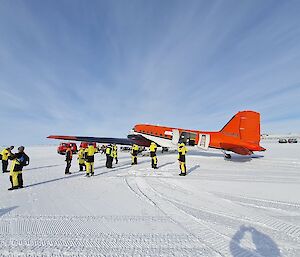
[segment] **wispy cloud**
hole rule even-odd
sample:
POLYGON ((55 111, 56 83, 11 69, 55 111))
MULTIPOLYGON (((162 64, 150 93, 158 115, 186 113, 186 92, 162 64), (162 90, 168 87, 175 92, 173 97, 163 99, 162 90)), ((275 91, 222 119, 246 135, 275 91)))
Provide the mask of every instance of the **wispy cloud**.
POLYGON ((300 108, 298 102, 300 91, 300 20, 299 16, 300 4, 296 1, 220 1, 88 1, 30 1, 2 1, 0 11, 0 112, 2 121, 0 131, 2 136, 0 144, 27 144, 48 142, 45 138, 50 133, 114 136, 124 136, 133 125, 140 122, 155 123, 199 129, 219 130, 235 112, 245 109, 254 109, 262 113, 262 130, 270 132, 297 132, 300 124, 300 108))

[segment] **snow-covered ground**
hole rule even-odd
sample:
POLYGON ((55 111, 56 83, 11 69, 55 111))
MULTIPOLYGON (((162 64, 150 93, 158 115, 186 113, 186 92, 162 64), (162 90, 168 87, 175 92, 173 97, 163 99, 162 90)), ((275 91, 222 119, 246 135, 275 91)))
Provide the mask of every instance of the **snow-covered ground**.
POLYGON ((64 157, 57 154, 55 147, 30 147, 26 149, 32 163, 23 173, 26 188, 14 191, 7 191, 10 186, 8 174, 0 174, 0 256, 194 256, 300 256, 300 144, 261 143, 269 150, 253 159, 235 156, 230 160, 225 160, 220 152, 189 152, 187 157, 188 177, 178 177, 179 170, 175 152, 158 156, 160 169, 154 172, 150 167, 150 157, 139 157, 139 166, 131 167, 129 153, 119 153, 119 164, 112 170, 105 169, 104 155, 97 154, 95 177, 85 178, 83 173, 78 171, 76 159, 73 160, 72 175, 64 176, 64 157))

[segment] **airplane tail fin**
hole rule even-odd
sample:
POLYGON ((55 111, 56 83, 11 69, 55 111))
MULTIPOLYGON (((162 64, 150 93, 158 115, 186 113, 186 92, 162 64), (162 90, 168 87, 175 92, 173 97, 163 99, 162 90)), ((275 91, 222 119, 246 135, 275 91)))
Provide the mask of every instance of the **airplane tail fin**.
POLYGON ((250 111, 243 111, 239 112, 234 116, 232 118, 221 130, 220 132, 221 132, 228 135, 239 137, 242 141, 255 145, 259 146, 260 138, 260 115, 258 112, 250 111))

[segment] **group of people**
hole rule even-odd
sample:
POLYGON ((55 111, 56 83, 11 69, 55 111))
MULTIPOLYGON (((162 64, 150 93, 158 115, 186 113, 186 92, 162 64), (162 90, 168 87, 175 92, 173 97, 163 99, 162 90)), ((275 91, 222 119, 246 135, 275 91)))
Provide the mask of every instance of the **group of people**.
MULTIPOLYGON (((77 156, 80 171, 86 171, 86 176, 88 177, 94 175, 94 157, 95 153, 99 152, 99 148, 98 150, 92 143, 85 149, 81 147, 78 153, 78 158, 77 156)), ((106 161, 106 168, 113 169, 113 162, 115 159, 115 163, 118 164, 118 148, 116 144, 110 144, 105 147, 106 161)), ((188 150, 184 143, 180 143, 178 146, 178 158, 180 170, 180 176, 186 176, 186 161, 185 156, 188 150)), ((150 149, 151 165, 153 169, 158 169, 158 161, 156 151, 157 153, 157 146, 155 142, 151 142, 150 149)), ((70 147, 68 147, 66 153, 66 165, 65 174, 71 174, 70 170, 72 158, 72 152, 70 147)), ((131 149, 131 153, 132 159, 131 165, 137 165, 137 158, 139 151, 139 147, 137 144, 133 144, 131 149)))
MULTIPOLYGON (((98 152, 98 148, 94 147, 93 143, 89 144, 87 148, 80 147, 77 158, 78 159, 79 169, 81 171, 86 171, 86 175, 87 177, 95 175, 94 174, 94 154, 98 152)), ((73 154, 70 146, 68 146, 66 151, 65 158, 66 163, 65 174, 71 174, 70 169, 73 157, 73 154)))
MULTIPOLYGON (((104 151, 106 155, 106 162, 105 166, 109 169, 113 168, 113 162, 115 159, 115 163, 118 164, 118 148, 116 144, 110 144, 105 147, 105 150, 96 148, 91 142, 85 150, 82 146, 78 152, 78 158, 77 156, 80 171, 86 171, 86 176, 88 177, 94 175, 94 163, 95 159, 94 154, 100 151, 104 151)), ((187 149, 184 143, 180 143, 178 146, 178 158, 180 170, 180 176, 185 176, 186 172, 185 155, 186 155, 187 149)), ((151 141, 150 148, 151 165, 153 169, 158 169, 157 164, 158 160, 156 155, 157 147, 156 143, 152 142, 151 141)), ((131 165, 137 165, 137 159, 139 151, 139 147, 137 144, 133 144, 131 150, 131 165)), ((72 159, 72 151, 70 147, 68 147, 66 153, 66 160, 67 166, 66 164, 65 174, 71 174, 70 170, 72 159)))
MULTIPOLYGON (((17 153, 13 153, 14 146, 10 146, 2 150, 0 154, 0 158, 2 161, 2 173, 10 173, 10 177, 11 187, 9 190, 14 190, 19 188, 23 188, 23 180, 22 173, 23 167, 29 165, 29 158, 24 151, 25 150, 24 146, 20 146, 17 153), (10 159, 12 161, 8 172, 8 163, 10 159)), ((87 148, 80 148, 77 157, 80 171, 86 171, 86 176, 89 177, 94 175, 94 154, 100 150, 91 143, 87 148)), ((113 160, 118 165, 118 147, 114 144, 110 144, 105 148, 106 160, 106 167, 110 169, 113 167, 113 160)), ((185 156, 187 152, 187 149, 184 143, 180 143, 178 146, 178 158, 180 170, 180 176, 186 176, 186 161, 185 156)), ((158 169, 157 148, 156 143, 152 142, 150 145, 150 149, 151 165, 153 169, 158 169)), ((66 151, 66 163, 65 174, 71 174, 70 169, 73 156, 72 150, 69 146, 66 151)), ((133 144, 131 151, 132 160, 131 165, 137 165, 137 159, 139 151, 139 145, 133 144)))
MULTIPOLYGON (((157 164, 158 160, 157 159, 156 150, 157 152, 157 147, 156 143, 152 142, 151 143, 149 149, 150 149, 151 165, 153 169, 158 169, 157 164)), ((132 161, 131 165, 137 165, 137 158, 139 151, 139 146, 135 144, 133 144, 131 151, 132 161)))
MULTIPOLYGON (((94 162, 95 158, 94 155, 100 151, 97 147, 94 147, 93 143, 90 143, 87 148, 85 148, 81 147, 78 152, 77 161, 78 159, 79 169, 81 171, 86 171, 86 175, 87 177, 95 175, 94 174, 94 162)), ((118 149, 116 145, 116 144, 111 145, 111 144, 106 147, 105 151, 106 155, 106 167, 108 168, 112 168, 112 165, 114 159, 117 165, 118 162, 118 149)), ((65 158, 66 163, 65 174, 71 174, 70 169, 72 160, 72 156, 73 154, 71 149, 68 145, 68 147, 66 151, 66 160, 65 158)))
POLYGON ((116 144, 110 144, 106 147, 105 151, 106 157, 106 168, 113 168, 113 161, 115 160, 116 165, 118 162, 118 148, 116 144))
POLYGON ((18 147, 18 151, 17 153, 13 153, 14 146, 10 146, 10 147, 3 149, 0 154, 0 157, 2 161, 2 172, 5 173, 10 173, 9 176, 11 184, 11 187, 7 190, 13 190, 21 188, 23 188, 23 177, 22 175, 23 167, 29 165, 29 159, 28 155, 24 152, 25 148, 26 147, 22 146, 18 147), (8 161, 11 160, 10 170, 8 172, 8 161))

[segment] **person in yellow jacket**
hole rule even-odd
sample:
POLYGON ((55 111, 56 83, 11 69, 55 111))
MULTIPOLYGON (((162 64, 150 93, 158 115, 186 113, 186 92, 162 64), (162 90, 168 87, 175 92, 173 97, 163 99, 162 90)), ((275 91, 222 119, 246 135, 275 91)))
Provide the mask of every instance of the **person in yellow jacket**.
POLYGON ((131 150, 132 160, 132 164, 130 165, 137 165, 137 156, 139 148, 138 145, 134 144, 133 145, 131 150))
POLYGON ((20 146, 18 149, 18 153, 15 154, 11 154, 9 158, 10 159, 12 160, 12 163, 10 167, 10 181, 12 185, 13 186, 7 190, 14 190, 19 188, 23 188, 23 180, 22 173, 23 167, 29 165, 29 158, 24 151, 24 146, 20 146))
POLYGON ((88 147, 85 151, 85 159, 86 171, 86 175, 88 178, 91 174, 92 177, 94 174, 94 156, 97 151, 97 150, 93 145, 91 142, 88 147))
POLYGON ((110 144, 106 146, 106 151, 105 149, 106 157, 106 167, 108 168, 112 168, 113 156, 113 146, 110 144))
POLYGON ((7 170, 8 166, 8 160, 11 154, 11 152, 14 148, 14 146, 10 146, 10 147, 3 149, 0 154, 1 156, 0 155, 2 162, 2 171, 3 173, 10 172, 7 170))
POLYGON ((113 160, 114 158, 116 162, 117 165, 118 163, 118 148, 116 144, 113 144, 112 149, 113 160))
POLYGON ((86 171, 85 159, 84 155, 85 151, 86 150, 82 147, 81 146, 78 152, 78 155, 77 160, 78 158, 79 167, 80 171, 83 171, 85 169, 86 171))
POLYGON ((152 167, 153 169, 157 169, 158 168, 157 165, 157 161, 158 163, 156 153, 157 147, 156 143, 152 142, 151 141, 150 148, 150 154, 152 161, 152 167))
POLYGON ((179 175, 181 176, 185 176, 186 174, 186 161, 185 157, 186 153, 188 150, 185 145, 184 143, 180 143, 178 146, 178 156, 179 164, 181 172, 179 175))

